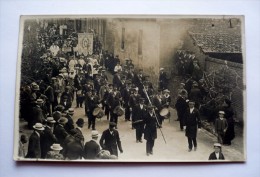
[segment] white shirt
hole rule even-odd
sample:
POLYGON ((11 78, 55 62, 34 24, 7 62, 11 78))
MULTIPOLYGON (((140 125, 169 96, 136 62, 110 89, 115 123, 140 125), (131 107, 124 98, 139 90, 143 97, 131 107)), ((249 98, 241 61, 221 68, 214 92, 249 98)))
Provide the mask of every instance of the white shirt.
POLYGON ((190 113, 192 113, 194 109, 195 108, 190 108, 190 113))
POLYGON ((219 153, 216 153, 215 151, 216 158, 219 159, 219 153))

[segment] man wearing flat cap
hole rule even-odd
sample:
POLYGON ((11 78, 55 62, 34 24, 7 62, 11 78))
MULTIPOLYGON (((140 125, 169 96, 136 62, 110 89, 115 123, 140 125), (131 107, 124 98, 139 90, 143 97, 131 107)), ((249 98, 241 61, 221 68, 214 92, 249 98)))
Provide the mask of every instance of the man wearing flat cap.
POLYGON ((228 128, 228 123, 226 119, 225 117, 224 119, 225 112, 223 111, 219 111, 219 117, 216 119, 215 124, 215 130, 214 130, 217 135, 218 141, 218 143, 223 144, 223 142, 227 128, 228 128))
POLYGON ((225 158, 222 152, 221 151, 221 144, 219 143, 214 143, 214 152, 211 153, 208 160, 225 160, 225 158))
POLYGON ((101 137, 100 142, 99 142, 103 150, 107 150, 109 151, 111 155, 115 155, 118 156, 118 148, 121 153, 123 153, 123 149, 122 148, 120 139, 119 134, 119 133, 116 129, 115 131, 116 123, 112 122, 110 122, 109 125, 109 129, 108 129, 104 131, 103 132, 101 137))

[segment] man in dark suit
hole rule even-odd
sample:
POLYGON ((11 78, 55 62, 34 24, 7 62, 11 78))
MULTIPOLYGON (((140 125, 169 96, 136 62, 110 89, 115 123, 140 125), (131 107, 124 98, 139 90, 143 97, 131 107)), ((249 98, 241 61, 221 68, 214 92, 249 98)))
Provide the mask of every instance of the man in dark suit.
POLYGON ((221 151, 221 144, 219 143, 214 143, 214 152, 211 153, 209 157, 209 160, 225 160, 225 158, 221 151))
POLYGON ((84 137, 82 131, 82 127, 83 129, 84 123, 85 123, 83 118, 80 118, 76 121, 77 127, 71 130, 70 133, 70 134, 74 136, 76 134, 78 134, 82 136, 83 138, 83 143, 84 141, 84 137))
POLYGON ((43 105, 43 100, 41 99, 37 99, 36 101, 36 105, 37 106, 33 107, 32 113, 32 117, 28 123, 29 128, 33 128, 33 125, 35 125, 35 123, 43 123, 44 119, 45 119, 45 115, 42 108, 41 107, 42 103, 43 105))
POLYGON ((53 117, 47 117, 46 124, 45 128, 41 137, 41 158, 45 158, 48 151, 52 150, 50 149, 51 145, 57 142, 57 140, 54 134, 53 133, 54 124, 56 123, 56 122, 53 117))
POLYGON ((147 156, 152 155, 153 153, 153 149, 155 140, 157 137, 157 122, 156 117, 154 113, 154 106, 150 105, 148 105, 147 108, 148 111, 145 117, 144 121, 145 125, 144 132, 144 139, 147 140, 146 145, 146 152, 147 156))
POLYGON ((26 158, 41 158, 41 144, 40 137, 41 139, 41 134, 44 129, 43 125, 41 123, 37 123, 32 127, 34 128, 34 132, 31 135, 29 139, 28 150, 28 154, 27 152, 26 158))
POLYGON ((197 130, 198 128, 200 132, 201 126, 201 122, 199 112, 194 106, 195 106, 195 102, 191 100, 189 102, 189 107, 186 111, 185 118, 185 124, 184 129, 186 129, 186 134, 185 134, 188 139, 188 144, 189 144, 188 148, 189 153, 192 149, 194 145, 194 151, 198 150, 197 149, 197 139, 196 141, 197 134, 197 130))
POLYGON ((74 123, 73 119, 74 109, 73 108, 69 108, 67 113, 66 116, 66 117, 68 121, 65 125, 64 127, 65 129, 68 133, 73 129, 74 129, 74 123))
POLYGON ((178 97, 176 102, 175 107, 177 111, 178 120, 180 121, 180 128, 182 132, 183 130, 184 122, 186 110, 188 109, 188 103, 187 105, 185 94, 186 94, 185 91, 182 91, 178 97))
POLYGON ((130 90, 131 81, 126 81, 126 87, 124 89, 123 88, 121 92, 123 103, 123 105, 125 109, 125 121, 130 121, 131 113, 129 103, 131 91, 130 90))
POLYGON ((63 117, 61 117, 58 121, 58 123, 55 128, 53 134, 54 132, 54 134, 56 137, 59 144, 61 144, 62 148, 63 146, 63 144, 65 139, 68 135, 68 133, 65 129, 64 127, 68 121, 67 118, 63 117))
POLYGON ((70 135, 65 138, 63 145, 64 149, 63 154, 65 158, 65 160, 78 160, 82 159, 83 155, 83 147, 82 140, 83 140, 81 135, 80 134, 76 134, 73 136, 70 135))
POLYGON ((144 131, 144 119, 146 112, 146 106, 144 105, 145 99, 143 98, 141 98, 139 102, 141 102, 133 108, 133 112, 132 116, 134 128, 136 129, 136 141, 138 144, 138 142, 142 143, 142 135, 144 131))
POLYGON ((100 141, 100 144, 103 150, 107 150, 109 151, 111 155, 115 155, 118 156, 118 148, 121 153, 123 153, 123 149, 122 148, 120 139, 119 134, 119 133, 116 129, 115 131, 116 123, 112 122, 110 122, 109 125, 109 129, 105 130, 102 134, 100 141))
POLYGON ((100 147, 98 143, 97 144, 98 135, 98 131, 95 131, 95 130, 91 132, 92 140, 89 141, 85 143, 84 152, 84 158, 87 159, 96 159, 98 154, 100 151, 100 147))

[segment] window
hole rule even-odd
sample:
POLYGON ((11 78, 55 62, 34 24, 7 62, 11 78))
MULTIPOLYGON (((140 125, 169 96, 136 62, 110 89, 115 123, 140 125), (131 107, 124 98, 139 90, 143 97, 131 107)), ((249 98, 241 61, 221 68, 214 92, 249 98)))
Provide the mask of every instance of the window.
POLYGON ((138 55, 142 55, 142 40, 143 34, 143 30, 139 30, 138 41, 138 55))
POLYGON ((122 28, 122 32, 121 43, 121 49, 124 50, 125 48, 125 28, 122 28))

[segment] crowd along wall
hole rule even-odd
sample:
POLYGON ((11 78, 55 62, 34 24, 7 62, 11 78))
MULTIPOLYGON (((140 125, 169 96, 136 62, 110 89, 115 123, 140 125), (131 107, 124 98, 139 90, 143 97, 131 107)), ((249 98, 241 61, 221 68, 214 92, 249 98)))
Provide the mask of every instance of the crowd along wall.
POLYGON ((234 109, 235 113, 235 115, 234 117, 236 121, 243 122, 244 118, 244 109, 243 105, 244 101, 243 97, 244 95, 244 88, 245 88, 243 80, 243 64, 232 62, 227 61, 219 59, 207 57, 205 60, 205 70, 207 73, 211 73, 212 71, 216 71, 224 67, 232 77, 233 78, 229 81, 234 83, 236 86, 232 89, 232 93, 230 96, 231 102, 232 100, 232 105, 234 109))

